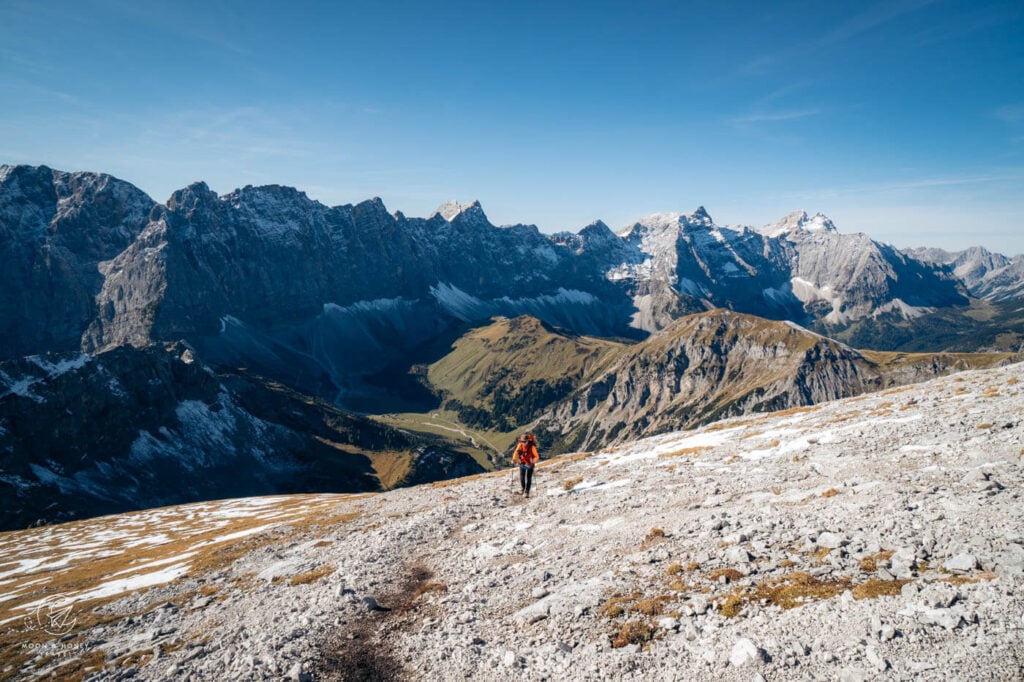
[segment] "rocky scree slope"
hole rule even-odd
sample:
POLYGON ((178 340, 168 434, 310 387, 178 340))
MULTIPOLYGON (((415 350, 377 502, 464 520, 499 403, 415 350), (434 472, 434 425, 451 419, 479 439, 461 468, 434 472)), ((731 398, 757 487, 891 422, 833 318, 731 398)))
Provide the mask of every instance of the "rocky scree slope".
POLYGON ((748 416, 542 463, 533 499, 512 495, 508 472, 374 495, 255 498, 156 510, 0 535, 5 600, 0 605, 0 622, 8 625, 28 614, 35 619, 0 639, 0 673, 23 680, 83 673, 96 680, 249 679, 336 680, 367 672, 381 679, 734 680, 1019 680, 1024 660, 1024 470, 1022 429, 1024 365, 1016 364, 770 415, 748 416))
POLYGON ((483 471, 469 455, 450 449, 444 439, 415 436, 342 411, 241 372, 216 374, 181 343, 140 349, 124 346, 97 356, 53 353, 0 364, 0 530, 198 500, 287 492, 364 492, 483 471))

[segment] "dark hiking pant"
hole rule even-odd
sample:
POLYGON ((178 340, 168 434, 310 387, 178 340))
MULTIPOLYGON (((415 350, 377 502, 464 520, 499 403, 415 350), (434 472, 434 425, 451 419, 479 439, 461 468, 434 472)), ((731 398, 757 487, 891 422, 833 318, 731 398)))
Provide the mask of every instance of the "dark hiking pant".
POLYGON ((522 490, 528 495, 530 491, 534 470, 534 466, 524 466, 520 465, 520 481, 522 490))

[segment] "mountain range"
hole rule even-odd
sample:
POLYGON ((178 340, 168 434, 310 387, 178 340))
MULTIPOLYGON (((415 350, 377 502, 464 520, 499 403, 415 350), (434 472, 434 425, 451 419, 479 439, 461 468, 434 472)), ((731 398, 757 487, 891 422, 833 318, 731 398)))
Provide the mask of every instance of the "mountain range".
POLYGON ((502 462, 517 429, 536 428, 547 452, 589 449, 733 415, 809 404, 970 367, 985 367, 1012 361, 1024 337, 1021 261, 985 252, 902 251, 861 234, 842 234, 826 216, 796 212, 762 228, 718 226, 704 210, 650 215, 616 233, 599 220, 574 233, 543 234, 533 225, 494 226, 478 203, 446 203, 426 219, 390 213, 379 199, 330 208, 287 186, 247 186, 220 197, 201 182, 175 192, 164 205, 111 175, 0 165, 0 485, 6 488, 5 527, 230 494, 375 490, 463 474, 502 462), (946 351, 994 351, 966 357, 946 351))

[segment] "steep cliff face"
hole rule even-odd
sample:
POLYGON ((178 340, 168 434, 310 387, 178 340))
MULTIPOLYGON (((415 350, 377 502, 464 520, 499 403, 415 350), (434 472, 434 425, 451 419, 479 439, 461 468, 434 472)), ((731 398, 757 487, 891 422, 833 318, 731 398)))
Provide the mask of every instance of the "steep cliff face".
POLYGON ((680 315, 720 307, 726 307, 771 318, 803 319, 804 313, 788 285, 790 255, 783 244, 769 239, 749 228, 726 228, 717 226, 701 206, 693 214, 656 214, 643 219, 621 235, 646 256, 642 264, 624 269, 636 281, 643 282, 645 287, 637 289, 634 300, 640 313, 639 324, 649 331, 664 328, 680 315))
POLYGON ((99 300, 99 315, 84 338, 85 350, 107 349, 125 343, 143 345, 154 339, 187 338, 215 363, 253 367, 315 391, 326 385, 344 391, 352 374, 374 372, 453 325, 501 314, 528 312, 548 320, 600 334, 619 331, 614 286, 593 273, 564 267, 573 254, 568 247, 551 242, 533 227, 496 228, 489 223, 478 204, 440 211, 427 220, 388 214, 380 200, 329 209, 293 189, 278 187, 243 188, 220 199, 201 183, 174 194, 165 208, 157 209, 142 235, 109 265, 99 300))
POLYGON ((0 359, 9 359, 47 350, 78 350, 83 332, 96 315, 94 298, 104 281, 97 265, 123 251, 142 230, 155 203, 138 189, 111 176, 93 173, 65 173, 44 167, 0 166, 0 359))
POLYGON ((563 449, 587 449, 674 429, 684 428, 747 412, 778 410, 858 394, 881 380, 856 351, 785 322, 775 322, 722 310, 685 317, 645 342, 624 353, 616 362, 540 419, 541 429, 556 433, 563 449))
POLYGON ((468 455, 448 450, 440 439, 416 438, 241 374, 217 375, 200 363, 190 348, 177 344, 137 349, 127 345, 101 355, 49 354, 0 364, 0 449, 4 460, 0 478, 0 530, 26 525, 233 495, 259 495, 284 492, 351 492, 375 490, 391 485, 380 472, 398 472, 396 479, 436 480, 483 470, 468 455))

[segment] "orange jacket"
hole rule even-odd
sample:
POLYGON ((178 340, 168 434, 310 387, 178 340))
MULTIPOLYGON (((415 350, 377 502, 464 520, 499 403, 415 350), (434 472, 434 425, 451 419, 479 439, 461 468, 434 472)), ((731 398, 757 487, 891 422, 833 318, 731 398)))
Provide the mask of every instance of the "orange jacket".
POLYGON ((534 466, 539 459, 539 454, 535 443, 527 442, 519 442, 513 454, 513 463, 523 466, 534 466))

